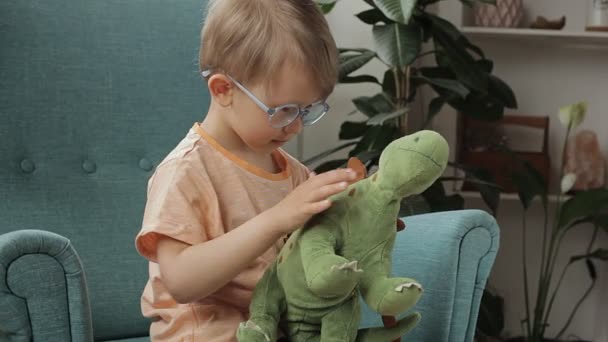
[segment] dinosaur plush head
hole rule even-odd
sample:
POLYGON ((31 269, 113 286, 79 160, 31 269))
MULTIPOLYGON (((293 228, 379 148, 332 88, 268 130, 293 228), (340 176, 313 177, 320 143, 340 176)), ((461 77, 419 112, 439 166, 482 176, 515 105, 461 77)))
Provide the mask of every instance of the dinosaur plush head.
POLYGON ((379 187, 383 189, 394 191, 396 196, 401 198, 420 193, 430 186, 443 172, 448 162, 449 148, 447 141, 439 134, 433 131, 424 130, 401 138, 394 141, 386 147, 380 157, 378 175, 376 181, 379 187), (404 154, 408 155, 404 158, 404 154))

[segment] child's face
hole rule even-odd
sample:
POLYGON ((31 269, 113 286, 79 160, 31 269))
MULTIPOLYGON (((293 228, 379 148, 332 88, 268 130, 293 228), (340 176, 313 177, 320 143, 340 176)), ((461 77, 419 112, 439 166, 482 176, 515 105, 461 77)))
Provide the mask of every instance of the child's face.
MULTIPOLYGON (((245 144, 253 151, 263 153, 269 153, 284 144, 299 133, 303 127, 301 118, 298 118, 288 125, 282 128, 273 128, 269 121, 269 115, 265 112, 242 91, 236 87, 233 102, 233 114, 231 120, 232 127, 245 144)), ((246 86, 254 95, 268 107, 276 107, 287 104, 297 104, 302 108, 322 99, 318 88, 314 83, 308 70, 302 66, 286 63, 270 84, 266 85, 263 83, 246 86)))

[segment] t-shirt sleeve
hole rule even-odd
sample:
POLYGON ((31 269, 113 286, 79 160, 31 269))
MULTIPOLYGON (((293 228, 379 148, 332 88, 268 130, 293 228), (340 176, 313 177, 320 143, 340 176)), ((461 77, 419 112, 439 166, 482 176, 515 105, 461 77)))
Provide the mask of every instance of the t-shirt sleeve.
POLYGON ((205 181, 204 173, 199 170, 193 170, 185 163, 179 160, 173 160, 159 166, 154 174, 150 179, 148 185, 147 197, 141 229, 135 240, 137 249, 140 254, 152 262, 157 262, 157 249, 158 241, 166 236, 187 244, 192 245, 208 241, 215 225, 213 217, 213 193, 210 188, 209 182, 205 181))

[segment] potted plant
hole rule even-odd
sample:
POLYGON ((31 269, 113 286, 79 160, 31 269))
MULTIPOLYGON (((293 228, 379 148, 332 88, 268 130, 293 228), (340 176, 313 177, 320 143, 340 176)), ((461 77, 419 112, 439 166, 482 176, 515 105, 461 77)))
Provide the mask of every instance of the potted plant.
MULTIPOLYGON (((369 9, 355 15, 365 23, 371 25, 374 43, 373 49, 361 48, 340 49, 339 83, 371 83, 370 89, 380 88, 378 92, 354 98, 353 102, 359 112, 363 113, 368 119, 361 121, 346 121, 341 125, 339 136, 345 143, 304 161, 309 165, 325 160, 316 170, 323 171, 345 165, 346 159, 324 160, 337 151, 350 148, 349 155, 359 158, 370 169, 377 165, 380 152, 392 141, 410 132, 428 127, 434 117, 447 104, 462 113, 484 120, 494 120, 502 118, 505 108, 515 108, 517 104, 515 96, 509 86, 499 78, 492 74, 493 64, 478 46, 471 43, 452 23, 430 12, 428 6, 441 0, 361 0, 370 5, 369 9), (425 123, 422 127, 411 127, 408 120, 411 104, 422 86, 429 86, 436 95, 424 113, 425 123), (373 59, 379 59, 387 68, 381 80, 372 75, 353 74, 373 59), (436 66, 418 66, 417 61, 424 56, 434 56, 436 66), (429 47, 423 52, 423 45, 429 47)), ((447 195, 442 183, 463 179, 456 177, 443 177, 422 194, 432 211, 456 209, 462 208, 464 200, 459 194, 447 195)), ((499 191, 488 172, 452 163, 456 167, 464 171, 468 180, 476 184, 491 211, 495 211, 498 205, 499 191)), ((333 9, 337 0, 318 0, 319 6, 327 12, 333 9)), ((493 4, 494 0, 460 0, 469 7, 476 1, 493 4)))
MULTIPOLYGON (((560 182, 557 194, 557 206, 554 215, 555 219, 551 227, 549 223, 550 214, 548 207, 549 190, 546 184, 538 172, 529 163, 520 161, 526 171, 514 174, 513 178, 519 191, 519 197, 524 210, 522 222, 522 263, 526 313, 522 321, 525 336, 512 340, 529 342, 560 341, 584 300, 589 296, 597 281, 595 262, 608 260, 608 249, 594 247, 600 232, 608 233, 608 188, 591 189, 568 194, 576 179, 576 174, 564 174, 564 165, 560 169, 560 182), (580 295, 566 322, 560 322, 561 327, 553 339, 547 339, 547 328, 551 325, 550 318, 554 302, 562 289, 562 283, 565 275, 572 265, 583 261, 587 268, 589 276, 587 290, 580 295), (528 267, 528 250, 526 214, 536 196, 540 197, 544 214, 543 237, 541 243, 541 260, 538 272, 538 287, 532 290, 529 285, 530 273, 528 267), (584 225, 592 225, 593 231, 585 250, 578 255, 571 256, 569 262, 557 274, 556 261, 561 251, 562 244, 567 234, 584 225), (531 293, 535 294, 535 302, 530 301, 531 293)), ((567 141, 570 134, 584 119, 586 111, 586 104, 582 102, 560 108, 559 117, 566 129, 566 136, 563 146, 564 156, 567 141)))

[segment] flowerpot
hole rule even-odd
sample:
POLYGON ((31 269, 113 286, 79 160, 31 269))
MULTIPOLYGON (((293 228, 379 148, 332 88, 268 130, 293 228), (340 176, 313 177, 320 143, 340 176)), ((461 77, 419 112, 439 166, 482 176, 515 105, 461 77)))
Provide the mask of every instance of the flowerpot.
POLYGON ((586 30, 591 31, 608 31, 608 0, 589 0, 588 4, 587 25, 586 30))
POLYGON ((492 27, 498 27, 509 28, 518 27, 522 20, 523 14, 523 5, 522 0, 496 0, 496 5, 484 4, 476 2, 474 8, 474 13, 475 23, 477 26, 492 27))

